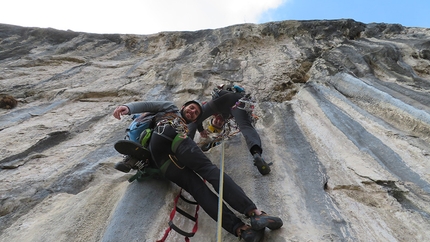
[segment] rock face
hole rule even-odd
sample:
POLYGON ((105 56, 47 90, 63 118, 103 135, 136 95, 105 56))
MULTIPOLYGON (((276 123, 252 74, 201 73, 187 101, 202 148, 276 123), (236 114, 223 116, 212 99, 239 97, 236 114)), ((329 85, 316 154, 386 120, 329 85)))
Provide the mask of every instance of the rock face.
MULTIPOLYGON (((257 25, 247 24, 193 32, 165 32, 147 36, 129 35, 102 35, 4 25, 0 25, 0 95, 11 96, 19 102, 14 109, 0 109, 1 164, 0 177, 0 241, 155 241, 163 236, 178 187, 164 180, 127 183, 130 175, 116 171, 112 166, 122 158, 113 148, 114 142, 124 137, 129 118, 118 121, 111 116, 116 105, 137 100, 170 100, 180 105, 190 99, 208 100, 213 86, 222 83, 240 84, 259 101, 255 112, 260 118, 256 125, 262 139, 265 159, 273 163, 270 175, 261 176, 254 165, 241 134, 225 142, 225 169, 263 211, 281 216, 284 221, 283 229, 265 232, 265 241, 430 241, 430 42, 430 29, 408 28, 395 24, 365 24, 351 20, 330 21, 284 21, 257 25)), ((201 210, 199 214, 199 229, 191 241, 215 241, 216 223, 201 210)), ((214 164, 220 161, 221 146, 207 152, 214 164)), ((193 224, 178 216, 177 223, 185 230, 191 230, 193 224)), ((172 231, 167 241, 182 241, 184 237, 172 231)), ((237 241, 236 237, 223 231, 222 241, 237 241)), ((190 205, 184 205, 186 209, 195 209, 190 205)))

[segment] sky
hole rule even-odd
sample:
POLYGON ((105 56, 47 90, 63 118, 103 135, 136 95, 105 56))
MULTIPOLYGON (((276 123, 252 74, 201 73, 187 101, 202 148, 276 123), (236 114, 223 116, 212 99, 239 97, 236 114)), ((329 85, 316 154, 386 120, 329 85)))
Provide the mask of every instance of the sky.
POLYGON ((0 23, 29 27, 51 28, 79 32, 107 34, 111 33, 147 35, 165 31, 193 31, 205 29, 215 29, 240 24, 249 23, 260 24, 274 21, 295 20, 317 20, 350 19, 365 23, 379 23, 400 24, 406 27, 417 27, 430 28, 430 0, 122 0, 118 1, 100 0, 5 0, 0 5, 2 9, 0 16, 0 23))

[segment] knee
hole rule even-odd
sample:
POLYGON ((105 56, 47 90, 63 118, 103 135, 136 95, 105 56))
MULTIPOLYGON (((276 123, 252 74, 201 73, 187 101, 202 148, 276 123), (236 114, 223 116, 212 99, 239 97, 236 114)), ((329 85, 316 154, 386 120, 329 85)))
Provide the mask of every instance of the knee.
POLYGON ((255 145, 253 146, 252 146, 250 150, 251 154, 255 154, 257 153, 261 155, 262 153, 262 148, 260 146, 256 145, 255 145))

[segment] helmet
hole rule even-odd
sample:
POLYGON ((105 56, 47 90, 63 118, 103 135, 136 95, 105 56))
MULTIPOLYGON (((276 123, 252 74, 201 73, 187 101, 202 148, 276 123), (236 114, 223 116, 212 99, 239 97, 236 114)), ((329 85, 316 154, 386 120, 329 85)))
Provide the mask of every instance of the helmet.
POLYGON ((200 101, 196 100, 190 100, 183 104, 182 108, 181 109, 181 113, 182 117, 184 117, 183 113, 183 109, 190 104, 195 103, 193 104, 197 104, 200 109, 200 113, 197 117, 196 120, 199 120, 202 115, 203 115, 203 111, 202 104, 200 101))
POLYGON ((193 103, 197 104, 200 108, 202 111, 202 103, 198 100, 189 100, 191 101, 187 101, 187 102, 183 104, 182 109, 186 106, 192 103, 193 103))

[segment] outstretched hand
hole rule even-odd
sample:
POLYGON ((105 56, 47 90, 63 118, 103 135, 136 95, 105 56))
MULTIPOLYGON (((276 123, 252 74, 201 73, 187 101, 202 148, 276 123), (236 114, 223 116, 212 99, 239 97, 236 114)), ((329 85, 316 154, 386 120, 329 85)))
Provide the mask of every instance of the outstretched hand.
POLYGON ((123 105, 122 105, 120 106, 119 106, 114 110, 113 115, 116 119, 120 120, 122 115, 126 115, 129 114, 129 110, 130 111, 128 107, 123 105))

